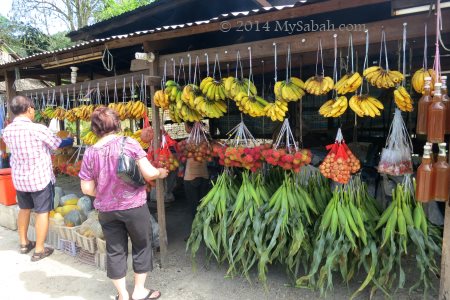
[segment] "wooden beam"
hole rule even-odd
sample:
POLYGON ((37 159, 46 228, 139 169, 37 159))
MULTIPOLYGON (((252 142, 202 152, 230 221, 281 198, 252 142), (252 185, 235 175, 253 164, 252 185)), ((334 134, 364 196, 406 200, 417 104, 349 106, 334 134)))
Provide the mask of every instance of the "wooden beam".
MULTIPOLYGON (((159 230, 160 253, 161 261, 161 266, 166 267, 167 265, 168 243, 166 225, 165 202, 164 195, 165 194, 164 187, 164 181, 161 179, 156 179, 156 189, 157 211, 159 230)), ((152 126, 154 130, 154 134, 153 149, 156 156, 160 148, 161 138, 162 129, 161 131, 161 123, 159 109, 155 104, 153 100, 153 97, 155 93, 155 86, 150 84, 150 94, 152 113, 152 126)), ((149 71, 149 75, 155 77, 158 73, 158 63, 159 57, 155 53, 155 60, 151 64, 149 71)), ((144 44, 144 50, 147 52, 152 51, 148 44, 144 44)), ((157 157, 154 159, 157 160, 157 157)))
MULTIPOLYGON (((367 0, 361 1, 335 0, 322 2, 302 5, 291 8, 287 8, 280 10, 273 10, 256 15, 252 14, 244 17, 227 20, 227 25, 229 25, 229 29, 237 28, 246 22, 250 21, 254 23, 258 22, 261 24, 274 21, 292 19, 296 19, 317 14, 333 12, 348 9, 375 4, 379 4, 389 2, 389 0, 367 0)), ((141 44, 145 42, 176 38, 178 37, 187 36, 209 32, 221 32, 222 22, 217 21, 204 24, 191 26, 178 29, 152 33, 150 34, 118 40, 114 40, 106 43, 109 49, 120 48, 137 44, 141 44)))
POLYGON ((260 7, 272 7, 272 4, 266 0, 253 0, 260 5, 262 6, 260 7))
MULTIPOLYGON (((83 89, 87 89, 88 85, 92 88, 96 88, 98 83, 99 89, 104 89, 106 84, 111 91, 115 86, 119 88, 123 87, 124 79, 126 84, 130 83, 132 78, 134 78, 136 82, 140 81, 141 76, 148 74, 148 70, 144 71, 137 72, 111 77, 107 77, 99 79, 81 82, 74 84, 69 84, 65 85, 46 88, 38 89, 31 90, 21 91, 21 94, 47 93, 47 91, 60 90, 58 89, 73 91, 73 90, 78 91, 83 87, 83 89)), ((147 77, 148 85, 159 85, 162 78, 155 76, 147 77)))
MULTIPOLYGON (((173 58, 178 63, 182 57, 185 61, 189 54, 194 58, 198 55, 200 64, 206 64, 206 58, 205 53, 209 54, 210 64, 214 59, 214 55, 218 52, 222 68, 226 62, 234 62, 236 59, 236 52, 240 50, 241 60, 249 60, 249 52, 248 48, 251 47, 252 59, 261 59, 274 56, 274 43, 277 43, 277 55, 286 55, 288 47, 290 44, 292 54, 312 52, 316 51, 320 39, 324 50, 335 48, 333 36, 337 32, 337 47, 347 47, 348 44, 349 32, 320 31, 318 32, 311 32, 272 39, 251 42, 204 49, 172 54, 160 55, 159 66, 160 73, 164 68, 164 61, 170 63, 173 58)), ((425 13, 409 16, 399 17, 387 20, 363 24, 365 29, 369 31, 370 44, 379 43, 381 36, 381 30, 384 26, 387 41, 402 40, 402 33, 403 23, 408 23, 407 36, 408 40, 416 38, 423 37, 424 22, 428 22, 428 28, 435 28, 435 20, 425 13)), ((365 31, 353 31, 353 42, 355 46, 365 45, 365 31)), ((450 9, 442 10, 442 16, 444 20, 450 18, 450 9)), ((450 32, 450 26, 444 23, 443 33, 450 32)))
POLYGON ((17 94, 15 88, 14 90, 14 85, 15 77, 13 72, 4 71, 5 83, 6 89, 7 109, 7 118, 5 119, 12 121, 15 116, 12 113, 10 109, 10 104, 12 100, 17 94))
POLYGON ((440 286, 439 295, 438 299, 442 300, 446 300, 450 299, 450 201, 445 203, 444 228, 442 247, 441 265, 440 286))

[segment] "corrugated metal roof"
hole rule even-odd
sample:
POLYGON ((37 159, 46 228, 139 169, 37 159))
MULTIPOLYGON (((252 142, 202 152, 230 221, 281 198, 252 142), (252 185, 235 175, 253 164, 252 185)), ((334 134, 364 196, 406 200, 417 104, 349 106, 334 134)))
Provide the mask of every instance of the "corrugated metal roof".
POLYGON ((13 62, 0 64, 0 66, 5 66, 5 67, 34 59, 52 55, 90 47, 105 43, 110 41, 124 39, 131 37, 141 36, 143 35, 173 30, 188 27, 199 26, 199 25, 212 23, 251 15, 256 15, 278 10, 287 9, 304 4, 299 2, 294 5, 288 5, 268 7, 264 7, 260 9, 254 9, 249 11, 231 12, 207 20, 191 22, 183 24, 166 26, 158 27, 153 29, 133 32, 128 34, 116 35, 106 38, 95 39, 77 44, 70 47, 60 49, 52 51, 47 51, 22 58, 20 58, 13 62))

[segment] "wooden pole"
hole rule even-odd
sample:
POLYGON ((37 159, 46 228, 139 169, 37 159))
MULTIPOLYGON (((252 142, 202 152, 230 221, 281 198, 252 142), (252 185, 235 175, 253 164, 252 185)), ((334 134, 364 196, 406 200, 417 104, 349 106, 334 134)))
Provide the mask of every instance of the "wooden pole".
POLYGON ((444 230, 442 246, 441 269, 440 285, 439 298, 441 300, 450 300, 450 202, 447 202, 445 206, 444 225, 444 230))
POLYGON ((5 77, 6 94, 7 108, 8 121, 12 121, 14 117, 14 116, 11 112, 10 108, 10 104, 12 100, 12 98, 16 96, 17 95, 16 91, 13 87, 14 82, 15 78, 14 73, 12 72, 5 71, 4 75, 5 77))
MULTIPOLYGON (((165 204, 164 199, 164 183, 162 179, 157 179, 156 182, 157 216, 158 217, 159 231, 160 255, 161 259, 161 267, 167 266, 167 248, 168 244, 166 226, 165 204)), ((155 85, 151 83, 150 88, 150 94, 152 114, 152 126, 154 129, 154 140, 153 145, 154 149, 154 153, 157 154, 160 147, 161 137, 161 122, 159 114, 159 108, 154 105, 153 96, 155 92, 155 85)), ((151 63, 149 75, 152 76, 156 76, 158 72, 158 57, 156 56, 155 60, 151 63)), ((144 47, 145 51, 149 52, 148 48, 145 44, 144 47)))

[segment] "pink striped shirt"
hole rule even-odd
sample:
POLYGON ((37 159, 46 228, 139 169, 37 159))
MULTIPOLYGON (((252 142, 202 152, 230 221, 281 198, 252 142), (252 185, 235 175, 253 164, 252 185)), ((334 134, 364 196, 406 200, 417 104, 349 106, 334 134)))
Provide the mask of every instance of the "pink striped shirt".
POLYGON ((61 143, 61 139, 45 126, 40 124, 34 123, 26 117, 16 117, 13 122, 6 127, 3 131, 3 139, 11 153, 11 158, 10 162, 12 170, 12 178, 16 190, 26 192, 34 192, 43 190, 50 182, 55 183, 55 177, 53 171, 51 157, 51 151, 57 149, 61 143))

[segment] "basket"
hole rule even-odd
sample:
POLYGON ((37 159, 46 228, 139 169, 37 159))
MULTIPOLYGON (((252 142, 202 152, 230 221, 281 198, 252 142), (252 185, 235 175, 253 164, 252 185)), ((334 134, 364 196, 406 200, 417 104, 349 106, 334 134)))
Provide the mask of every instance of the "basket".
MULTIPOLYGON (((45 242, 45 243, 55 249, 60 249, 59 246, 59 238, 58 234, 55 230, 51 229, 49 229, 47 235, 45 242)), ((31 224, 28 228, 28 230, 27 235, 29 240, 36 241, 36 235, 35 226, 31 226, 31 224)))
POLYGON ((17 230, 17 225, 18 211, 19 209, 17 205, 12 205, 8 206, 1 204, 0 205, 0 226, 6 227, 7 228, 11 230, 17 230))
POLYGON ((80 250, 80 249, 81 248, 77 247, 75 241, 71 241, 62 239, 59 239, 59 249, 64 253, 69 255, 75 258, 80 250))
POLYGON ((91 253, 88 251, 81 249, 80 250, 77 256, 77 260, 82 263, 87 264, 92 266, 96 266, 96 255, 95 253, 91 253))
MULTIPOLYGON (((97 246, 97 252, 100 253, 106 253, 106 242, 105 240, 100 238, 96 238, 97 246)), ((128 238, 128 251, 130 254, 132 250, 132 246, 130 238, 128 238)))
POLYGON ((71 227, 63 226, 53 225, 53 227, 58 233, 61 239, 62 239, 70 241, 75 242, 76 240, 75 231, 81 226, 77 226, 71 227))
POLYGON ((78 246, 82 248, 84 250, 90 253, 95 253, 96 251, 97 245, 96 238, 94 237, 88 237, 81 235, 77 229, 74 233, 75 237, 75 240, 78 246))
POLYGON ((106 241, 100 238, 96 238, 97 247, 98 253, 104 253, 102 254, 106 253, 106 241))
MULTIPOLYGON (((95 265, 99 270, 106 271, 107 267, 107 254, 105 253, 101 253, 97 252, 96 254, 95 252, 95 265)), ((133 264, 132 255, 128 255, 127 262, 127 269, 129 270, 133 269, 132 264, 133 264)))

